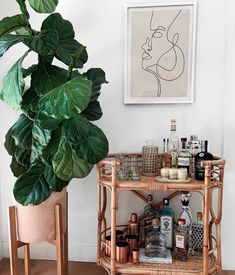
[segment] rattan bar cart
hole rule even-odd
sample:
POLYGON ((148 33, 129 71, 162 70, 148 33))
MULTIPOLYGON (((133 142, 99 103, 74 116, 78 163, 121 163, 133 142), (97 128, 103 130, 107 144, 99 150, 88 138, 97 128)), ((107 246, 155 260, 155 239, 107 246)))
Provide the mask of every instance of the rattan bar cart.
MULTIPOLYGON (((204 181, 194 181, 190 183, 160 183, 155 180, 155 177, 146 177, 142 176, 140 181, 118 181, 117 176, 118 163, 117 158, 118 154, 110 156, 103 160, 97 165, 98 171, 98 234, 97 257, 97 264, 103 266, 110 275, 123 274, 182 275, 203 274, 201 275, 214 274, 221 271, 221 246, 220 225, 222 214, 222 201, 225 159, 217 158, 212 161, 202 161, 205 171, 205 177, 204 181), (190 257, 187 262, 182 262, 174 260, 172 264, 163 264, 141 263, 137 266, 129 262, 126 264, 118 264, 116 261, 116 229, 119 225, 116 224, 116 218, 118 207, 118 195, 119 191, 128 191, 133 192, 136 196, 145 201, 148 201, 140 191, 161 191, 159 190, 169 191, 169 200, 177 196, 179 191, 183 191, 198 192, 202 198, 202 207, 204 226, 203 255, 202 259, 198 259, 194 257, 190 257), (106 215, 107 201, 107 189, 111 194, 110 204, 111 218, 111 226, 107 227, 106 215), (105 249, 107 245, 104 239, 108 231, 112 236, 110 248, 111 252, 111 257, 105 256, 105 249), (213 194, 217 196, 218 201, 215 211, 212 201, 213 194)), ((158 203, 155 207, 159 208, 162 203, 158 203)), ((143 215, 138 218, 143 218, 143 215)), ((132 154, 125 154, 129 156, 132 154)))

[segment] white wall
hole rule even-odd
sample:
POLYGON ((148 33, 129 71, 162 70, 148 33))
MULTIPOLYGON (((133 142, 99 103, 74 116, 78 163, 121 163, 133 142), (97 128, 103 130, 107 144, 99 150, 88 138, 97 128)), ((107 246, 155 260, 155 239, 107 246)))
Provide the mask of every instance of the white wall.
MULTIPOLYGON (((201 139, 209 139, 209 150, 215 154, 222 155, 225 144, 225 153, 230 162, 227 172, 225 194, 225 209, 231 208, 235 188, 232 184, 232 169, 233 165, 231 152, 234 115, 228 107, 232 107, 232 101, 235 97, 232 90, 234 86, 232 71, 234 64, 235 56, 233 52, 234 46, 234 17, 232 11, 235 7, 234 1, 214 0, 198 0, 198 11, 196 61, 195 86, 195 100, 193 104, 181 105, 145 105, 129 106, 123 104, 124 75, 125 5, 129 3, 136 3, 137 1, 125 0, 114 1, 106 0, 78 0, 60 0, 57 11, 62 13, 63 17, 71 21, 74 25, 78 40, 87 46, 89 58, 86 68, 95 67, 102 67, 106 72, 109 83, 102 88, 101 103, 103 107, 104 116, 98 123, 105 132, 110 142, 110 152, 125 151, 140 151, 145 139, 155 138, 160 146, 162 138, 169 135, 169 121, 172 117, 177 119, 177 131, 179 136, 188 136, 193 133, 197 133, 201 139), (227 63, 227 54, 230 54, 231 61, 227 63), (231 78, 228 87, 224 84, 231 78), (226 101, 225 95, 228 91, 226 101)), ((72 181, 69 187, 69 243, 71 260, 94 261, 96 257, 96 233, 97 223, 96 216, 97 198, 96 175, 95 170, 85 179, 72 181)), ((8 249, 7 206, 12 203, 12 188, 14 180, 8 167, 10 159, 3 147, 5 133, 17 116, 11 109, 1 102, 0 107, 0 173, 2 217, 2 235, 4 256, 8 256, 8 249)), ((223 227, 223 269, 235 269, 235 262, 232 258, 232 249, 235 245, 232 240, 230 226, 231 219, 228 213, 224 210, 223 227)), ((120 200, 120 210, 117 217, 122 221, 126 221, 131 211, 141 212, 144 204, 130 194, 122 194, 120 200), (129 209, 129 213, 121 213, 122 209, 129 209)), ((13 49, 9 54, 0 59, 0 80, 13 63, 12 53, 17 51, 13 49)), ((45 248, 45 244, 34 247, 33 256, 44 258, 54 257, 53 249, 45 248)), ((0 17, 17 12, 17 7, 13 0, 9 0, 1 8, 0 17)), ((32 21, 34 26, 39 27, 38 15, 32 21)), ((147 3, 156 3, 160 2, 155 0, 147 3)), ((196 212, 195 200, 192 204, 196 212)), ((155 195, 159 200, 161 195, 155 195)), ((141 4, 147 1, 139 1, 141 4)))

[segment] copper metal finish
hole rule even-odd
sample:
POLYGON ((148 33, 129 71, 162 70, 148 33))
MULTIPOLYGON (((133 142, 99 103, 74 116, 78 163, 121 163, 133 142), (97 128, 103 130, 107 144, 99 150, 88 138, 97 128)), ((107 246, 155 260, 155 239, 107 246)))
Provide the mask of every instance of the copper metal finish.
POLYGON ((129 246, 128 242, 124 241, 120 241, 116 243, 116 261, 119 263, 123 264, 128 262, 129 258, 129 246))

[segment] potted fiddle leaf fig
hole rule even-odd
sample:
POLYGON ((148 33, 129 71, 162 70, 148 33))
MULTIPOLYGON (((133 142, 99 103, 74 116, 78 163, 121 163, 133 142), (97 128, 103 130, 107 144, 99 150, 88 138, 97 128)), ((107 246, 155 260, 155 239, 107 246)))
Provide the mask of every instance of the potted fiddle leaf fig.
POLYGON ((92 122, 101 118, 102 112, 98 99, 102 84, 106 83, 105 74, 101 68, 93 68, 83 72, 79 71, 87 61, 88 55, 85 47, 75 39, 75 34, 72 24, 58 13, 54 13, 59 0, 15 0, 19 5, 20 13, 13 16, 3 18, 0 22, 0 56, 2 56, 16 44, 21 43, 27 48, 23 56, 19 56, 3 80, 3 87, 0 93, 0 98, 14 109, 22 111, 19 118, 6 135, 5 148, 12 157, 11 169, 16 179, 13 192, 16 201, 23 205, 38 205, 50 197, 53 192, 60 192, 74 178, 82 178, 87 176, 95 164, 106 156, 108 152, 108 141, 102 130, 92 122), (33 8, 37 13, 49 13, 50 15, 42 22, 40 30, 36 30, 31 26, 29 10, 33 8), (25 59, 30 58, 32 54, 37 55, 37 62, 26 68, 23 64, 25 59), (63 66, 54 65, 55 60, 61 61, 63 66))

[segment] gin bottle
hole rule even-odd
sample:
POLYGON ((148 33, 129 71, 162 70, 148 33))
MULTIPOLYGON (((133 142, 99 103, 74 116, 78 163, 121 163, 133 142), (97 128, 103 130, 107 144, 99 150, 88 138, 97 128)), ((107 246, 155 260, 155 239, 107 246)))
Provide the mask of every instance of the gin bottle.
POLYGON ((201 212, 197 212, 197 220, 193 222, 192 227, 192 238, 191 236, 192 244, 192 255, 200 257, 202 257, 203 245, 203 222, 202 220, 203 216, 201 212))
POLYGON ((178 225, 177 229, 175 231, 175 259, 178 260, 183 261, 187 261, 188 257, 188 230, 185 226, 185 220, 183 219, 178 219, 177 223, 178 225))
POLYGON ((157 217, 159 216, 159 215, 154 204, 153 203, 153 196, 150 194, 147 196, 148 202, 144 209, 144 226, 145 238, 147 237, 149 232, 151 231, 152 227, 152 220, 157 217))
POLYGON ((206 160, 213 160, 213 155, 207 151, 208 145, 208 141, 206 140, 202 140, 201 143, 201 152, 196 155, 195 158, 195 179, 202 181, 204 180, 205 172, 204 166, 203 168, 201 165, 201 161, 206 160))
POLYGON ((168 137, 166 140, 164 137, 163 142, 163 153, 161 155, 161 168, 165 168, 166 167, 170 168, 171 166, 172 161, 172 157, 170 153, 169 152, 169 141, 168 137))
POLYGON ((191 211, 189 205, 190 200, 191 196, 191 193, 187 191, 183 191, 179 194, 181 201, 182 204, 180 212, 179 219, 183 219, 185 220, 185 224, 184 226, 189 229, 191 228, 192 222, 192 216, 191 211))
POLYGON ((172 167, 177 167, 177 159, 179 148, 179 140, 176 134, 176 121, 177 120, 173 119, 171 121, 171 131, 169 139, 169 153, 171 154, 172 158, 172 167))
POLYGON ((178 160, 178 168, 186 168, 188 176, 191 176, 191 167, 192 161, 191 154, 186 150, 186 146, 187 138, 181 138, 182 146, 182 148, 180 152, 179 151, 178 160))
POLYGON ((168 198, 164 198, 163 200, 163 204, 160 210, 160 225, 161 233, 165 235, 166 237, 167 248, 172 249, 173 249, 174 230, 174 212, 169 206, 169 200, 168 198))
POLYGON ((145 254, 147 257, 151 257, 166 258, 167 256, 166 237, 165 235, 160 232, 160 222, 158 218, 154 218, 152 221, 152 230, 146 240, 145 250, 145 254))

